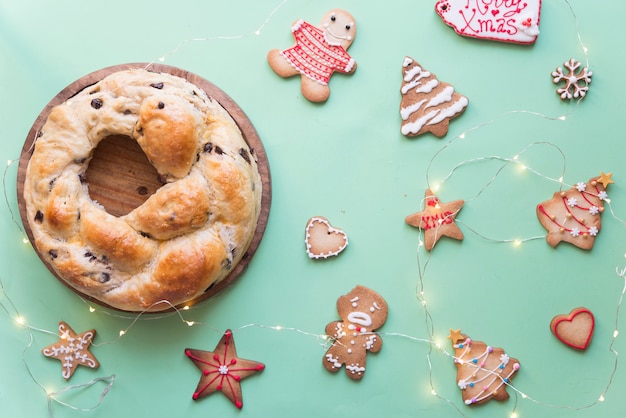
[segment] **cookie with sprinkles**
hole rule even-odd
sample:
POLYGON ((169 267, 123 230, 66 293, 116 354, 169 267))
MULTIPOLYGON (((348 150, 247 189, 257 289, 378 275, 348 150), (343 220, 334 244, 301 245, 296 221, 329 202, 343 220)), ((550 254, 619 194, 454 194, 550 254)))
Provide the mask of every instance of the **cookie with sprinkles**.
POLYGON ((492 399, 503 401, 510 397, 506 390, 512 379, 520 368, 520 364, 518 360, 509 356, 502 348, 490 346, 480 341, 474 341, 459 330, 450 330, 449 338, 455 351, 454 362, 457 369, 457 384, 462 393, 463 402, 467 405, 475 405, 484 403, 492 399))

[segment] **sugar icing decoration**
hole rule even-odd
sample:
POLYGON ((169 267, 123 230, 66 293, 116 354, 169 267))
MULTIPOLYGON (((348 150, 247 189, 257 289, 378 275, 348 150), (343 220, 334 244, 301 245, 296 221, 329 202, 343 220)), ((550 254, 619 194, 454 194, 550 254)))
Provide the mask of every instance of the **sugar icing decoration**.
POLYGON ((553 83, 558 84, 565 81, 564 86, 557 89, 556 93, 560 96, 562 100, 581 99, 582 100, 587 94, 589 90, 589 86, 593 73, 589 70, 587 66, 581 68, 582 63, 572 58, 563 64, 565 71, 562 67, 558 67, 551 74, 553 78, 553 83))
POLYGON ((243 403, 240 380, 265 369, 264 364, 255 361, 242 359, 237 357, 232 330, 227 330, 222 337, 212 352, 186 348, 185 354, 202 372, 200 380, 192 397, 194 401, 220 390, 239 410, 243 407, 243 403))
POLYGON ((533 44, 538 37, 539 31, 541 0, 439 0, 435 6, 435 10, 445 23, 453 28, 459 35, 468 37, 521 44, 533 44))

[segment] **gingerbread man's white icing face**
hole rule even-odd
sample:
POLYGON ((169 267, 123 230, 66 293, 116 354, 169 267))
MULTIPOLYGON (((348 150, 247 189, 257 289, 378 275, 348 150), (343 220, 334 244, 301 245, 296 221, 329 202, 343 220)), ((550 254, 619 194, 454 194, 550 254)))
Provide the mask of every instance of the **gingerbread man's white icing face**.
POLYGON ((385 300, 381 297, 373 292, 369 292, 364 295, 362 287, 357 287, 358 291, 353 291, 339 298, 337 302, 337 307, 339 315, 347 325, 348 329, 362 333, 370 332, 380 327, 385 323, 387 316, 387 305, 385 300))
POLYGON ((344 10, 334 9, 336 10, 331 10, 324 15, 320 24, 320 28, 323 29, 325 37, 328 43, 332 45, 340 45, 346 49, 351 45, 356 34, 356 24, 352 15, 344 10))

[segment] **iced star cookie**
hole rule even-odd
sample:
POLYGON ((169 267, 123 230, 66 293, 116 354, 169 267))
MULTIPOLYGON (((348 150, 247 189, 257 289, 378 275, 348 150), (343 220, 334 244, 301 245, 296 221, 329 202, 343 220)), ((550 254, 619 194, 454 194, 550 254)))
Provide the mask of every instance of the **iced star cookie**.
POLYGON ((227 330, 222 337, 212 352, 187 348, 184 353, 202 372, 198 385, 192 396, 193 400, 197 400, 217 391, 221 391, 239 410, 243 407, 243 401, 240 380, 265 369, 264 363, 238 358, 236 351, 232 330, 227 330))
POLYGON ((318 259, 323 259, 338 255, 348 246, 348 236, 343 230, 333 227, 327 219, 321 216, 317 216, 309 219, 306 226, 305 233, 305 239, 306 251, 309 258, 318 259))
POLYGON ((59 336, 59 341, 42 349, 42 354, 47 357, 56 359, 62 362, 62 377, 67 380, 71 378, 78 366, 82 366, 94 369, 99 368, 99 363, 95 356, 90 352, 89 348, 96 334, 94 329, 78 334, 65 322, 61 321, 58 326, 59 336))
POLYGON ((450 121, 463 113, 469 102, 466 97, 456 92, 453 86, 444 82, 440 82, 434 74, 422 68, 420 64, 407 56, 403 61, 400 114, 402 119, 401 133, 408 137, 414 137, 429 132, 438 137, 442 137, 447 133, 450 121))
POLYGON ((440 16, 445 23, 453 28, 457 34, 468 37, 521 44, 532 44, 536 41, 539 31, 541 0, 507 1, 461 0, 439 0, 435 6, 436 13, 440 16))
POLYGON ((431 190, 427 189, 424 197, 425 206, 423 210, 410 215, 405 218, 405 222, 410 225, 424 231, 424 243, 426 250, 430 251, 442 236, 446 236, 457 240, 461 240, 465 237, 462 232, 455 223, 456 216, 464 204, 464 200, 457 200, 446 203, 441 202, 431 190))
POLYGON ((334 72, 350 74, 356 70, 356 62, 347 52, 356 35, 356 24, 353 16, 344 10, 332 9, 324 15, 319 26, 315 26, 301 19, 295 22, 291 29, 295 39, 295 45, 285 50, 274 49, 269 52, 267 58, 269 65, 275 73, 284 78, 301 75, 301 92, 306 99, 313 102, 325 102, 330 95, 329 81, 334 72))
POLYGON ((326 353, 323 359, 323 365, 326 370, 335 373, 345 365, 345 371, 347 376, 354 380, 361 380, 366 370, 366 358, 368 352, 378 352, 382 347, 382 338, 374 331, 382 326, 386 321, 388 313, 388 307, 386 301, 376 292, 366 287, 359 285, 337 300, 337 310, 341 320, 329 323, 325 329, 326 334, 332 338, 333 343, 326 353))

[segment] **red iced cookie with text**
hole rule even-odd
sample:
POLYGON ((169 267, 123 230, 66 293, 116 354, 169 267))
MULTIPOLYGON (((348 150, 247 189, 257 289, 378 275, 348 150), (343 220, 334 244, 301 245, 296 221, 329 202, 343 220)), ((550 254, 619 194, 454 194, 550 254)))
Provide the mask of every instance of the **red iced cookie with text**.
POLYGON ((456 216, 464 204, 464 200, 457 200, 446 203, 441 202, 431 190, 427 189, 424 198, 425 205, 423 210, 410 215, 405 218, 405 222, 424 231, 424 243, 426 250, 430 251, 442 236, 446 236, 457 240, 461 240, 465 237, 462 232, 455 223, 456 216))
POLYGON ((445 23, 453 28, 457 34, 468 37, 521 44, 532 44, 536 41, 539 31, 541 0, 516 0, 502 1, 466 0, 439 0, 435 6, 435 10, 445 23))

